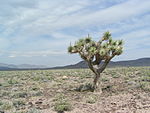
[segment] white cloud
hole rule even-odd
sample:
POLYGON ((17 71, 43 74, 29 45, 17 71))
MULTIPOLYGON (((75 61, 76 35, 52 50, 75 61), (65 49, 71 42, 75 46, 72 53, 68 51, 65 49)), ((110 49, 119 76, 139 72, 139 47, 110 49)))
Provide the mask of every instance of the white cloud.
POLYGON ((51 55, 62 55, 67 53, 64 51, 50 51, 46 50, 48 51, 22 51, 24 52, 18 51, 10 51, 12 52, 8 51, 1 51, 1 54, 7 54, 9 58, 10 57, 12 58, 17 57, 35 57, 40 56, 38 57, 43 57, 51 55))
POLYGON ((150 11, 149 4, 150 6, 150 1, 144 1, 142 2, 138 0, 134 0, 132 1, 128 1, 124 3, 120 4, 104 9, 100 10, 101 11, 82 12, 78 13, 67 15, 61 16, 63 17, 56 16, 54 20, 56 21, 52 21, 52 19, 50 19, 51 15, 45 15, 45 17, 40 18, 36 21, 30 24, 25 26, 25 29, 31 29, 37 33, 40 32, 45 33, 50 31, 54 31, 60 29, 62 29, 68 27, 76 26, 81 27, 93 25, 101 26, 99 25, 112 24, 121 21, 125 20, 134 16, 140 15, 146 12, 150 11), (141 4, 139 5, 136 4, 141 4), (36 28, 38 29, 35 29, 36 28))
POLYGON ((8 57, 13 58, 17 57, 14 55, 9 55, 8 57))
MULTIPOLYGON (((3 54, 6 54, 10 57, 19 57, 17 56, 28 57, 41 56, 46 57, 52 55, 58 55, 66 53, 66 49, 70 42, 73 42, 79 38, 86 35, 89 33, 95 37, 98 37, 100 32, 102 33, 107 30, 111 30, 113 35, 117 38, 122 38, 126 41, 125 46, 127 51, 135 50, 139 46, 140 42, 146 46, 150 43, 149 35, 150 26, 149 22, 150 16, 149 14, 150 10, 150 1, 146 0, 140 1, 142 0, 108 0, 110 1, 102 0, 78 0, 74 1, 66 0, 57 0, 53 1, 47 0, 33 0, 29 1, 25 0, 8 0, 6 1, 0 1, 0 5, 1 9, 0 14, 0 50, 4 50, 3 54)), ((147 50, 143 48, 143 52, 147 50)))
POLYGON ((51 34, 51 33, 64 28, 70 27, 74 27, 76 26, 84 28, 84 26, 91 26, 99 25, 99 26, 107 24, 112 24, 120 21, 125 20, 128 18, 139 15, 146 12, 150 11, 149 7, 150 3, 150 1, 146 1, 134 0, 125 2, 106 8, 95 11, 90 10, 92 11, 87 10, 87 11, 83 8, 87 8, 90 4, 94 3, 89 0, 85 0, 84 2, 81 2, 77 0, 76 2, 70 2, 66 1, 66 2, 60 0, 56 2, 49 1, 45 0, 47 1, 42 1, 34 2, 35 8, 21 8, 19 7, 18 15, 13 19, 9 20, 7 18, 5 25, 8 29, 6 29, 6 35, 14 31, 16 27, 20 29, 23 34, 36 35, 36 36, 40 34, 51 34), (76 11, 80 11, 81 12, 76 12, 76 11), (136 5, 139 4, 141 5, 136 5))

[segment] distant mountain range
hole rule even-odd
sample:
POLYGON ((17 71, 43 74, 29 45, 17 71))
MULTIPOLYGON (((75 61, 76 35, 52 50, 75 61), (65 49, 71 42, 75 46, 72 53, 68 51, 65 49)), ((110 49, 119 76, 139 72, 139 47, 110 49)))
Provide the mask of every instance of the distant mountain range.
MULTIPOLYGON (((134 60, 120 61, 110 61, 110 64, 109 62, 108 67, 130 67, 145 66, 150 66, 150 58, 141 58, 139 59, 134 60)), ((52 69, 73 69, 84 68, 88 68, 88 66, 86 62, 84 61, 82 61, 76 64, 64 66, 59 67, 55 67, 52 69)))
MULTIPOLYGON (((0 70, 38 70, 53 69, 73 69, 84 68, 88 68, 87 63, 84 61, 80 61, 79 63, 71 65, 56 67, 48 68, 47 66, 41 65, 36 65, 24 64, 18 65, 8 64, 0 63, 0 70)), ((108 66, 109 67, 130 67, 145 66, 150 66, 150 58, 142 58, 134 60, 120 61, 111 61, 108 66)))
POLYGON ((35 69, 39 69, 48 68, 46 66, 42 65, 36 65, 26 64, 16 65, 12 64, 8 64, 0 63, 0 70, 26 70, 35 69))

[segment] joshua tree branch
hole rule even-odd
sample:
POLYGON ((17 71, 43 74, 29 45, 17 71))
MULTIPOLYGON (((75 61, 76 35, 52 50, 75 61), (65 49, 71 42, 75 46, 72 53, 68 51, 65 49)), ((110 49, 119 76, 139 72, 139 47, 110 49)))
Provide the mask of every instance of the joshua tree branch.
POLYGON ((90 61, 86 60, 90 69, 96 74, 97 74, 95 69, 94 68, 92 64, 92 61, 90 61))
POLYGON ((102 59, 101 59, 99 54, 96 54, 95 57, 95 61, 92 62, 93 65, 99 65, 101 63, 102 59))
POLYGON ((112 56, 105 60, 103 65, 99 67, 99 68, 98 72, 101 73, 102 73, 110 61, 115 55, 112 55, 112 56))

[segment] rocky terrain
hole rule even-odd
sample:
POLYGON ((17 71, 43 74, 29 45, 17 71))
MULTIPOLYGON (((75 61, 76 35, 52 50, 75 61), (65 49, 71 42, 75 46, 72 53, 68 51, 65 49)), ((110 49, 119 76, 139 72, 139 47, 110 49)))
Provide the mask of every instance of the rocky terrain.
POLYGON ((104 71, 100 80, 100 85, 102 89, 102 93, 98 91, 94 92, 87 90, 93 80, 93 74, 90 70, 86 69, 54 70, 35 70, 29 71, 31 70, 25 71, 0 71, 0 113, 56 113, 62 111, 66 113, 150 113, 150 67, 129 67, 127 68, 109 68, 104 71), (78 90, 82 85, 82 90, 78 90))

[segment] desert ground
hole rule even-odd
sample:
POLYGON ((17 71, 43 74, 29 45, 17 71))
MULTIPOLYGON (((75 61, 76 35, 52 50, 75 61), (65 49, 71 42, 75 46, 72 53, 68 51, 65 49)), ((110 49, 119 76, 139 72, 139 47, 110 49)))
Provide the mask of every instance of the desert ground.
POLYGON ((87 90, 91 83, 92 83, 94 74, 88 69, 81 69, 47 70, 11 71, 0 71, 0 113, 55 113, 59 112, 72 113, 150 113, 150 67, 122 67, 118 68, 107 68, 101 75, 100 84, 102 92, 97 91, 93 92, 87 90))

